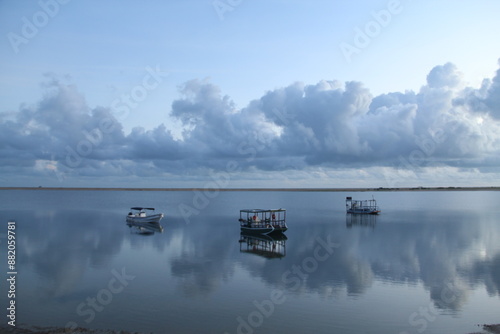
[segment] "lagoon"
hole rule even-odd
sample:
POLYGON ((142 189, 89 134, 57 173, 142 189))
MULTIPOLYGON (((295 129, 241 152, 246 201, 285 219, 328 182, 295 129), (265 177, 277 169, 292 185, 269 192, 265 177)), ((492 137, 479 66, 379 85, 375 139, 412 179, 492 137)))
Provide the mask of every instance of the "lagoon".
MULTIPOLYGON (((7 236, 7 221, 16 222, 16 319, 19 324, 122 330, 150 333, 306 333, 471 333, 480 330, 477 324, 499 323, 500 301, 500 191, 394 191, 380 192, 190 191, 0 190, 0 213, 3 229, 0 236, 7 236), (240 234, 238 221, 240 208, 286 208, 289 229, 280 240, 246 239, 240 234), (166 215, 161 224, 165 231, 149 235, 137 234, 125 224, 125 216, 131 206, 149 206, 166 215), (376 199, 383 212, 378 216, 352 216, 345 213, 345 196, 357 199, 376 199), (270 245, 266 252, 257 250, 270 245)), ((6 258, 0 261, 0 271, 6 275, 8 271, 6 258)), ((1 291, 3 310, 7 307, 7 291, 1 291)), ((2 255, 6 247, 6 238, 1 238, 2 255)))

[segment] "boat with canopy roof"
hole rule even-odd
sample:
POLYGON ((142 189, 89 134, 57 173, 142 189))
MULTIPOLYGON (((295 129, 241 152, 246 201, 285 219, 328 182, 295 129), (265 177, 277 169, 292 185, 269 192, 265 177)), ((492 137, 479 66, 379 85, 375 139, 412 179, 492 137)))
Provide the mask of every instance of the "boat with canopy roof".
POLYGON ((346 197, 346 212, 352 214, 373 214, 375 215, 380 213, 381 211, 379 207, 378 208, 377 203, 375 199, 369 200, 353 200, 352 197, 346 197))
POLYGON ((286 210, 281 208, 279 209, 246 209, 240 210, 240 219, 239 217, 240 227, 242 232, 264 234, 268 234, 274 232, 285 232, 288 228, 286 222, 286 210))

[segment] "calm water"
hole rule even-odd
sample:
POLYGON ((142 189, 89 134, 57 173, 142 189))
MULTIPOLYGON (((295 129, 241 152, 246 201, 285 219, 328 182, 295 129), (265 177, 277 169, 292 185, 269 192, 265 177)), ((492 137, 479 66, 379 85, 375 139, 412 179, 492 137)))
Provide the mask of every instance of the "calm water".
MULTIPOLYGON (((17 252, 17 272, 16 299, 18 323, 46 326, 77 326, 158 333, 382 333, 467 333, 480 330, 477 324, 500 322, 500 192, 373 192, 383 213, 375 217, 350 217, 344 213, 344 196, 351 195, 356 199, 371 199, 372 193, 283 192, 225 192, 203 195, 191 192, 61 191, 0 191, 1 253, 5 255, 7 220, 16 220, 17 252), (279 240, 251 240, 241 237, 237 220, 239 210, 245 208, 280 208, 286 208, 289 230, 279 240), (162 221, 164 232, 151 235, 136 234, 125 225, 125 216, 131 206, 152 206, 167 215, 162 221)), ((6 275, 6 257, 2 255, 0 270, 6 275)), ((2 309, 7 305, 6 291, 1 291, 2 309)))

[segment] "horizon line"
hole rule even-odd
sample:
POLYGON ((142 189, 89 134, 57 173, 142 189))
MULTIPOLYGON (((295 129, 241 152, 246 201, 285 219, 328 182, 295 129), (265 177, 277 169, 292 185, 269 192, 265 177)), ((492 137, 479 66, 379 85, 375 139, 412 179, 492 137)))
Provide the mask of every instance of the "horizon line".
POLYGON ((453 190, 462 191, 472 191, 489 190, 500 191, 500 186, 445 186, 423 187, 424 186, 412 187, 375 187, 367 187, 353 188, 349 187, 335 188, 286 188, 280 187, 260 188, 248 188, 242 187, 236 188, 190 187, 157 188, 143 187, 44 187, 42 186, 34 187, 8 186, 6 187, 0 187, 0 190, 81 190, 88 191, 92 190, 99 191, 281 191, 326 192, 346 192, 350 191, 354 192, 373 191, 449 191, 453 190))

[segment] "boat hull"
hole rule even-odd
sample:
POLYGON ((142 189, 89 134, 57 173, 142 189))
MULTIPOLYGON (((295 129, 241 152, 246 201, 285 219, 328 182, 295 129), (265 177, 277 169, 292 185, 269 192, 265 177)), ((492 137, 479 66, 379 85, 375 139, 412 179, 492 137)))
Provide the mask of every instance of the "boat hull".
POLYGON ((143 217, 130 216, 130 215, 126 217, 126 222, 129 223, 141 224, 142 223, 159 223, 162 218, 163 218, 163 214, 156 214, 152 215, 143 217))
POLYGON ((365 214, 378 215, 380 212, 380 210, 347 210, 347 213, 350 214, 365 214))
POLYGON ((245 233, 260 234, 268 234, 273 232, 274 231, 275 231, 274 227, 243 227, 242 225, 241 230, 241 231, 245 233))
POLYGON ((283 227, 279 226, 273 226, 274 228, 273 232, 283 232, 287 231, 288 227, 286 226, 283 227))

